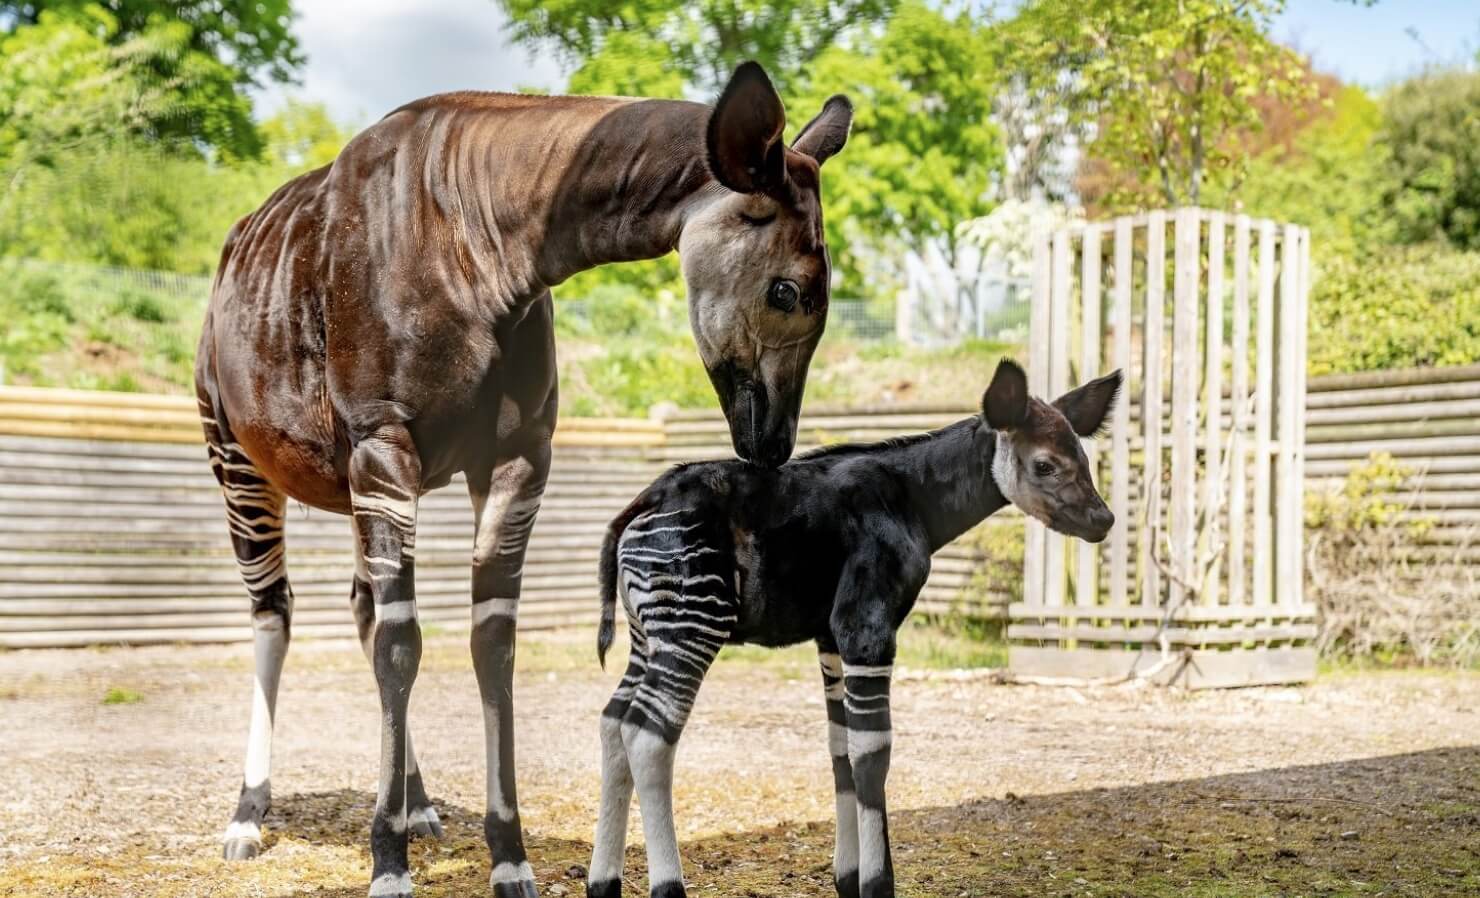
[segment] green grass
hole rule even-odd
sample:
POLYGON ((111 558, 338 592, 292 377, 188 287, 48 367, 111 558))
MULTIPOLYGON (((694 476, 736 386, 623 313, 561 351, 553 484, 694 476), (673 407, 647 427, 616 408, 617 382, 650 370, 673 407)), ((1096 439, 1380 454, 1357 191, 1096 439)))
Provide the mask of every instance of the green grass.
POLYGON ((135 704, 143 701, 143 694, 130 688, 114 686, 107 689, 101 701, 102 705, 122 705, 135 704))

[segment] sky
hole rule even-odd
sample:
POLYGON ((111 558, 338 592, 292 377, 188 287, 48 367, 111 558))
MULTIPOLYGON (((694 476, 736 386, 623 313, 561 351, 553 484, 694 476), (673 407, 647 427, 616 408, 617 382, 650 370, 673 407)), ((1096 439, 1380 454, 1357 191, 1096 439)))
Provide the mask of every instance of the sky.
MULTIPOLYGON (((507 21, 495 0, 295 0, 299 15, 294 29, 308 58, 300 86, 271 87, 259 94, 259 115, 271 115, 289 95, 325 103, 335 118, 352 125, 365 125, 405 102, 434 93, 462 89, 513 90, 529 85, 558 91, 565 82, 564 72, 552 59, 537 57, 509 45, 504 30, 507 21)), ((1378 87, 1430 63, 1473 59, 1480 46, 1480 0, 1381 0, 1372 8, 1345 0, 1293 0, 1274 24, 1274 36, 1312 56, 1318 68, 1369 87, 1378 87)))

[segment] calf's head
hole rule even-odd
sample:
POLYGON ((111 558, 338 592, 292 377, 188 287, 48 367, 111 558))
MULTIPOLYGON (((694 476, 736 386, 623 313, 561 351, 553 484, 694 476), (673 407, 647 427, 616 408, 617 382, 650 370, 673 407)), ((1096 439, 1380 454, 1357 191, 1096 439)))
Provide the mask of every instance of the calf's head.
POLYGON ((711 112, 706 133, 707 161, 715 181, 685 217, 677 245, 688 290, 691 326, 704 364, 726 415, 734 448, 740 457, 771 468, 785 462, 792 452, 808 365, 825 326, 829 296, 830 265, 824 238, 820 198, 819 167, 844 146, 852 119, 852 106, 844 96, 833 96, 788 147, 781 138, 786 122, 781 99, 759 65, 747 62, 739 67, 711 112))
POLYGON ((1120 370, 1082 385, 1049 403, 1029 395, 1024 371, 1012 361, 1003 360, 983 397, 983 419, 997 435, 992 468, 993 478, 1004 496, 1021 510, 1059 532, 1095 543, 1104 540, 1115 519, 1096 489, 1081 439, 1095 435, 1106 420, 1120 390, 1122 379, 1120 370))

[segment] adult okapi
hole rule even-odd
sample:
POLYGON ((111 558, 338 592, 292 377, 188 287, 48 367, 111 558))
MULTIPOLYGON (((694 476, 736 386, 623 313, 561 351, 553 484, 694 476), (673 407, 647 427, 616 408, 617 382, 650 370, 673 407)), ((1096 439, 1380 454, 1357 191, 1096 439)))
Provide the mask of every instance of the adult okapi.
POLYGON ((787 148, 783 104, 760 65, 741 64, 713 107, 680 101, 453 93, 404 105, 352 140, 333 164, 292 180, 230 231, 216 278, 197 358, 197 391, 213 468, 224 490, 232 542, 252 603, 256 686, 240 801, 225 838, 226 858, 253 858, 269 796, 270 739, 278 684, 289 638, 293 600, 284 565, 283 516, 286 498, 351 516, 358 554, 350 604, 378 685, 383 714, 378 797, 371 828, 372 896, 409 896, 408 830, 437 835, 441 826, 423 787, 405 718, 422 648, 412 581, 417 498, 464 472, 474 508, 471 650, 484 709, 488 780, 485 825, 494 895, 534 898, 516 801, 511 694, 516 612, 526 545, 546 481, 558 405, 550 288, 593 265, 680 253, 689 296, 691 328, 728 421, 736 453, 762 466, 778 466, 790 456, 807 368, 826 321, 830 272, 821 219, 818 166, 844 146, 853 113, 845 97, 833 97, 787 148))

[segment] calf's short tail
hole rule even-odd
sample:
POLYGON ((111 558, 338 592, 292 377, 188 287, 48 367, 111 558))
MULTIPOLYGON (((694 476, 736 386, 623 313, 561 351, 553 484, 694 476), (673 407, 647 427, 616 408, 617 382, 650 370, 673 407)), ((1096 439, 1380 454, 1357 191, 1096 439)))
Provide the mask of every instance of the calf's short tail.
POLYGON ((632 521, 651 506, 649 497, 645 493, 639 496, 611 521, 604 538, 599 563, 599 581, 601 609, 597 641, 598 658, 604 670, 605 656, 614 639, 618 567, 617 550, 620 537, 632 521))

